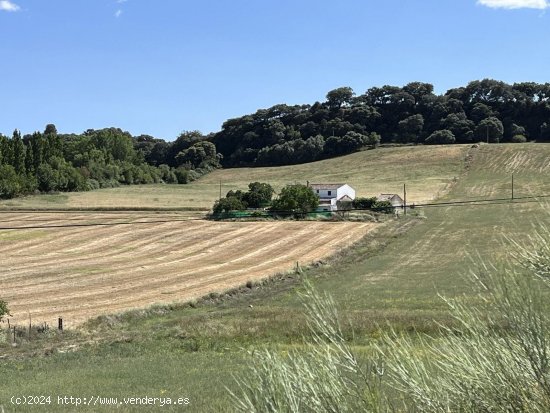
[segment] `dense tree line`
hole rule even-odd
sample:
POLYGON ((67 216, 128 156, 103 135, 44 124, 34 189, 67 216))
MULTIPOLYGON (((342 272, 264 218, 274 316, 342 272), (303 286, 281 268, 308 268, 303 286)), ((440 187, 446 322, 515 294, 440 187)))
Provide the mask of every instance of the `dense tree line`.
POLYGON ((147 135, 133 136, 117 128, 88 130, 81 134, 59 135, 54 125, 48 125, 43 132, 23 136, 16 130, 11 137, 0 136, 0 197, 6 198, 38 191, 79 191, 119 185, 163 182, 170 183, 187 183, 220 166, 252 166, 297 164, 342 155, 381 144, 435 144, 468 143, 481 141, 500 142, 550 141, 550 83, 540 84, 531 82, 510 84, 485 78, 436 96, 430 83, 413 82, 401 87, 392 86, 374 87, 359 96, 348 86, 329 91, 324 102, 316 102, 312 105, 279 105, 224 122, 220 132, 206 136, 197 131, 183 132, 173 143, 147 135))
POLYGON ((316 102, 312 105, 299 105, 291 106, 283 104, 260 110, 255 113, 226 121, 219 132, 209 138, 223 156, 223 166, 245 166, 278 165, 302 163, 349 153, 381 143, 443 144, 485 141, 494 142, 523 142, 527 140, 550 141, 550 84, 524 83, 509 84, 489 79, 471 82, 465 87, 452 89, 441 95, 436 95, 432 84, 413 81, 403 87, 387 86, 370 88, 364 94, 356 95, 350 87, 339 88, 328 92, 325 102, 316 102))
POLYGON ((5 198, 36 192, 67 191, 81 191, 121 185, 159 183, 186 183, 219 166, 220 157, 214 145, 198 132, 184 132, 173 142, 168 142, 148 136, 135 136, 116 128, 110 128, 98 130, 88 130, 79 135, 73 134, 66 135, 58 134, 55 126, 51 124, 46 126, 44 133, 38 132, 22 137, 17 129, 10 138, 0 135, 0 197, 5 198))
POLYGON ((298 214, 304 214, 310 212, 315 211, 319 204, 319 197, 313 191, 311 187, 301 184, 293 184, 285 186, 281 191, 276 199, 272 200, 273 195, 275 192, 272 186, 267 183, 253 182, 249 184, 249 190, 245 192, 240 190, 230 190, 225 197, 214 202, 213 211, 218 217, 221 214, 234 211, 242 211, 248 208, 265 208, 275 215, 279 213, 285 215, 289 213, 298 214))

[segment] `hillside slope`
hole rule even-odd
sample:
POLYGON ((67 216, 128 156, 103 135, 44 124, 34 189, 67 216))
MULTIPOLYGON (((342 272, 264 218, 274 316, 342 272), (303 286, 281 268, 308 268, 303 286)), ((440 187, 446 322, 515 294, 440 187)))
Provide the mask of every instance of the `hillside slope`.
MULTIPOLYGON (((80 350, 72 354, 58 354, 42 360, 9 360, 0 366, 0 373, 10 377, 0 391, 0 400, 7 400, 14 394, 58 393, 63 394, 83 394, 92 390, 96 394, 122 394, 138 388, 144 391, 165 391, 169 395, 184 393, 193 400, 193 411, 208 412, 231 411, 231 404, 225 386, 237 391, 232 375, 241 373, 250 360, 242 348, 254 350, 267 344, 280 347, 282 351, 299 343, 304 333, 302 310, 293 284, 282 282, 244 294, 192 308, 177 308, 144 316, 127 317, 111 323, 105 317, 101 333, 113 338, 109 344, 80 350), (47 378, 36 373, 48 370, 47 378)), ((416 329, 434 333, 438 328, 434 320, 448 325, 453 322, 447 315, 447 308, 437 294, 462 295, 475 301, 471 286, 463 276, 472 265, 470 256, 492 261, 505 257, 506 250, 501 243, 503 234, 525 240, 537 220, 548 221, 548 206, 526 198, 486 205, 448 206, 425 209, 426 220, 394 221, 400 225, 416 222, 415 226, 396 238, 396 232, 386 231, 373 240, 374 248, 360 245, 334 264, 305 271, 320 289, 330 292, 340 310, 346 335, 362 354, 368 354, 369 346, 389 323, 401 333, 416 329)), ((511 197, 511 173, 515 172, 515 197, 550 194, 550 144, 526 144, 522 145, 484 145, 470 152, 471 158, 467 170, 440 201, 511 197)), ((120 411, 138 412, 138 408, 128 407, 120 411)))
POLYGON ((269 182, 279 191, 286 184, 294 183, 319 182, 348 183, 356 189, 358 196, 373 196, 383 193, 403 193, 403 183, 407 184, 408 198, 410 202, 419 202, 431 200, 440 195, 462 171, 469 145, 451 145, 447 146, 428 146, 385 148, 360 152, 345 156, 306 164, 278 167, 220 169, 188 185, 155 185, 129 186, 85 192, 32 196, 0 202, 0 208, 4 207, 57 209, 74 208, 196 208, 209 209, 220 194, 220 184, 223 197, 230 189, 246 189, 248 184, 253 181, 269 182))
POLYGON ((427 208, 422 209, 428 219, 421 225, 417 225, 401 237, 390 243, 382 254, 357 262, 322 282, 323 287, 331 291, 364 324, 374 316, 380 321, 387 317, 399 320, 399 324, 405 325, 429 323, 431 319, 444 316, 445 304, 438 298, 437 293, 448 295, 472 294, 472 289, 465 275, 474 267, 473 262, 480 257, 487 261, 495 262, 508 257, 508 248, 504 245, 506 236, 514 238, 520 242, 525 241, 538 223, 548 221, 548 200, 545 196, 550 195, 550 181, 547 176, 550 169, 550 144, 505 144, 501 145, 484 145, 472 151, 472 158, 467 171, 446 195, 437 202, 491 199, 508 199, 503 201, 483 204, 461 204, 427 208), (512 173, 514 173, 514 200, 512 200, 512 173), (526 198, 531 196, 540 196, 539 200, 526 198))

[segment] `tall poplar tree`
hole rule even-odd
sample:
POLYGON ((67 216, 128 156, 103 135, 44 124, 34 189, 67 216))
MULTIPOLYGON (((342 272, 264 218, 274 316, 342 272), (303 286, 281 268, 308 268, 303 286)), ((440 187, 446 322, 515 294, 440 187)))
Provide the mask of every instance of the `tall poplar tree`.
POLYGON ((34 160, 34 153, 32 140, 29 140, 27 145, 26 146, 25 168, 27 173, 30 174, 34 173, 35 169, 34 160))
POLYGON ((16 129, 13 134, 12 140, 11 142, 13 150, 13 165, 15 170, 17 174, 21 174, 25 173, 25 161, 26 149, 24 144, 22 140, 20 132, 16 129))

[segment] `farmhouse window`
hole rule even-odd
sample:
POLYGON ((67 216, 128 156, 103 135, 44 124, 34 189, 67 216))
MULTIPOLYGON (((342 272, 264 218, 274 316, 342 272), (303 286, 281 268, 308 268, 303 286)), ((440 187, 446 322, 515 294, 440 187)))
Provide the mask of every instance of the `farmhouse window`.
POLYGON ((331 195, 331 191, 328 191, 328 195, 330 196, 331 195))

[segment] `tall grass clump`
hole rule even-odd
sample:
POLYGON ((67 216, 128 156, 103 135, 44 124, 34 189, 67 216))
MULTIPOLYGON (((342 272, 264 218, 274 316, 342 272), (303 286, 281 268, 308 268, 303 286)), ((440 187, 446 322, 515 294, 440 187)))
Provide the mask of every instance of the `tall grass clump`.
POLYGON ((550 319, 548 315, 550 291, 550 229, 540 226, 525 244, 507 238, 505 245, 509 261, 499 266, 488 264, 481 257, 469 275, 477 293, 472 297, 442 298, 447 304, 454 322, 441 326, 436 334, 431 335, 389 331, 375 344, 381 359, 362 362, 344 337, 333 300, 326 294, 321 295, 306 281, 306 292, 302 295, 311 339, 306 340, 303 347, 284 354, 272 349, 251 353, 253 362, 248 376, 239 378, 240 394, 231 395, 240 412, 384 412, 471 413, 524 412, 543 413, 550 412, 550 319))
POLYGON ((508 239, 504 246, 512 260, 502 267, 486 264, 480 259, 476 270, 470 273, 479 289, 478 300, 479 304, 472 306, 459 299, 445 299, 458 327, 452 328, 442 326, 440 336, 436 337, 387 334, 379 350, 387 356, 389 382, 405 397, 408 407, 424 412, 550 412, 550 324, 547 301, 550 284, 550 231, 542 226, 527 245, 508 239))
POLYGON ((305 309, 309 334, 301 348, 283 352, 273 349, 265 349, 250 353, 253 362, 247 375, 236 379, 241 392, 231 394, 237 411, 244 412, 302 413, 347 412, 385 412, 381 389, 382 368, 376 363, 361 363, 344 337, 335 304, 330 296, 318 293, 310 282, 305 280, 305 291, 301 296, 305 309))

